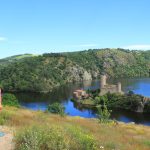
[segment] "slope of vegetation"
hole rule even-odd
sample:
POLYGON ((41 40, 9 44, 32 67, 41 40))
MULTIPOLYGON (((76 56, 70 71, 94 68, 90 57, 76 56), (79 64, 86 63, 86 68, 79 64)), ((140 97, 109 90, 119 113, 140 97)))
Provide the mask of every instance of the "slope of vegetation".
POLYGON ((65 117, 61 117, 57 115, 46 113, 39 111, 36 112, 19 108, 9 107, 4 107, 0 114, 0 123, 6 126, 14 131, 14 142, 16 150, 49 150, 53 149, 58 150, 66 150, 64 149, 73 150, 97 150, 101 149, 110 150, 114 149, 127 150, 150 150, 150 129, 149 127, 131 124, 117 123, 119 124, 105 124, 99 123, 97 119, 86 119, 78 117, 71 117, 67 116, 65 117), (5 121, 1 122, 2 118, 5 121))
POLYGON ((28 54, 24 54, 22 55, 17 55, 9 57, 2 59, 0 59, 0 66, 5 66, 11 63, 22 60, 23 58, 30 57, 34 57, 38 55, 28 54))
POLYGON ((72 101, 75 103, 79 104, 80 106, 83 105, 85 107, 104 107, 105 105, 110 109, 117 109, 128 110, 134 112, 142 112, 140 113, 146 112, 144 113, 150 112, 150 99, 148 99, 145 101, 144 102, 144 97, 142 95, 134 94, 131 90, 130 92, 125 94, 113 93, 108 93, 102 96, 99 95, 99 92, 96 93, 95 91, 89 91, 90 95, 90 97, 84 99, 78 99, 72 98, 72 101), (93 92, 95 94, 90 94, 93 92))
POLYGON ((49 92, 54 88, 62 84, 69 82, 73 82, 85 80, 89 80, 99 78, 100 74, 104 72, 109 76, 114 78, 121 77, 142 77, 149 76, 150 64, 150 51, 132 51, 120 49, 101 49, 99 50, 91 50, 78 52, 64 53, 60 53, 54 54, 56 53, 45 54, 38 56, 16 56, 15 59, 6 59, 0 60, 0 84, 2 88, 6 91, 24 91, 45 92, 49 92))

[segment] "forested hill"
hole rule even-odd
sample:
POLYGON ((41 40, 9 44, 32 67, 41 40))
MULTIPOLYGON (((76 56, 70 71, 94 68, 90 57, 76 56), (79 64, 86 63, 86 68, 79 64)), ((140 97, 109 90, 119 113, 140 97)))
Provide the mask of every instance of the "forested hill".
POLYGON ((9 57, 2 59, 0 59, 0 66, 8 65, 9 64, 20 60, 20 61, 24 58, 29 57, 33 57, 38 55, 29 54, 25 54, 23 55, 17 55, 9 57))
POLYGON ((150 51, 132 51, 120 49, 97 49, 95 50, 90 50, 78 52, 62 53, 49 53, 37 56, 29 55, 30 57, 22 55, 18 55, 19 59, 11 59, 11 62, 9 58, 0 60, 0 83, 2 88, 6 91, 26 91, 43 92, 47 92, 60 85, 69 82, 74 82, 78 81, 94 79, 99 78, 100 74, 104 72, 108 74, 111 77, 132 77, 149 76, 150 64, 150 51))

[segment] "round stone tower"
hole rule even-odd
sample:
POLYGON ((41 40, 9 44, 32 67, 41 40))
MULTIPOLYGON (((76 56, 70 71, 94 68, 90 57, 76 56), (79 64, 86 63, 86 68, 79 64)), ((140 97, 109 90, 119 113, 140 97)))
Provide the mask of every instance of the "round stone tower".
POLYGON ((121 93, 122 92, 121 87, 121 83, 119 82, 118 81, 117 88, 118 93, 121 93))
POLYGON ((101 75, 101 84, 100 82, 101 88, 105 88, 104 87, 106 84, 106 79, 107 79, 106 75, 101 75))

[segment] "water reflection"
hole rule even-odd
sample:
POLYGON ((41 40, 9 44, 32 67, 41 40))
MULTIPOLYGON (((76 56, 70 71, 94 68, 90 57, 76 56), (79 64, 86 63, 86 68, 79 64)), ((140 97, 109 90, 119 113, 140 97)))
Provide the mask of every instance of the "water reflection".
MULTIPOLYGON (((16 93, 16 95, 20 102, 22 106, 34 110, 43 110, 43 111, 47 109, 48 104, 53 104, 51 103, 57 102, 61 103, 65 106, 66 110, 66 113, 72 116, 79 116, 83 117, 88 118, 96 117, 96 111, 97 110, 84 108, 71 102, 70 100, 72 96, 73 91, 80 88, 87 89, 95 89, 99 88, 100 84, 100 81, 85 81, 87 82, 72 84, 67 84, 58 88, 47 94, 31 93, 16 93)), ((145 96, 149 96, 150 98, 150 80, 149 78, 137 79, 124 79, 110 80, 107 82, 111 83, 115 83, 119 81, 121 81, 123 91, 127 92, 127 91, 131 90, 138 94, 141 94, 145 96)), ((139 114, 131 112, 118 110, 120 111, 113 111, 112 115, 111 117, 116 119, 117 120, 127 122, 134 122, 147 125, 150 125, 150 119, 149 114, 139 114)))
POLYGON ((126 122, 126 123, 131 122, 135 122, 137 124, 149 125, 150 127, 150 114, 146 114, 136 113, 128 111, 122 110, 116 110, 118 111, 113 111, 111 117, 113 119, 117 119, 115 120, 126 122))

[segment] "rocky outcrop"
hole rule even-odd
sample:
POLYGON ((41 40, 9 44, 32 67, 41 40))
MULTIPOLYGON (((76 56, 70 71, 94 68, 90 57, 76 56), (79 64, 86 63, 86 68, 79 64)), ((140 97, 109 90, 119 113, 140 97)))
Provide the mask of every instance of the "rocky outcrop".
POLYGON ((69 82, 76 81, 81 81, 92 80, 92 77, 91 73, 90 73, 86 70, 84 68, 77 66, 71 66, 73 67, 68 67, 67 72, 69 75, 67 81, 71 81, 69 82))
POLYGON ((92 80, 92 75, 88 72, 85 70, 83 73, 82 79, 85 81, 88 80, 92 80))
POLYGON ((138 107, 137 106, 137 111, 135 112, 142 113, 144 112, 144 105, 141 101, 138 107))

